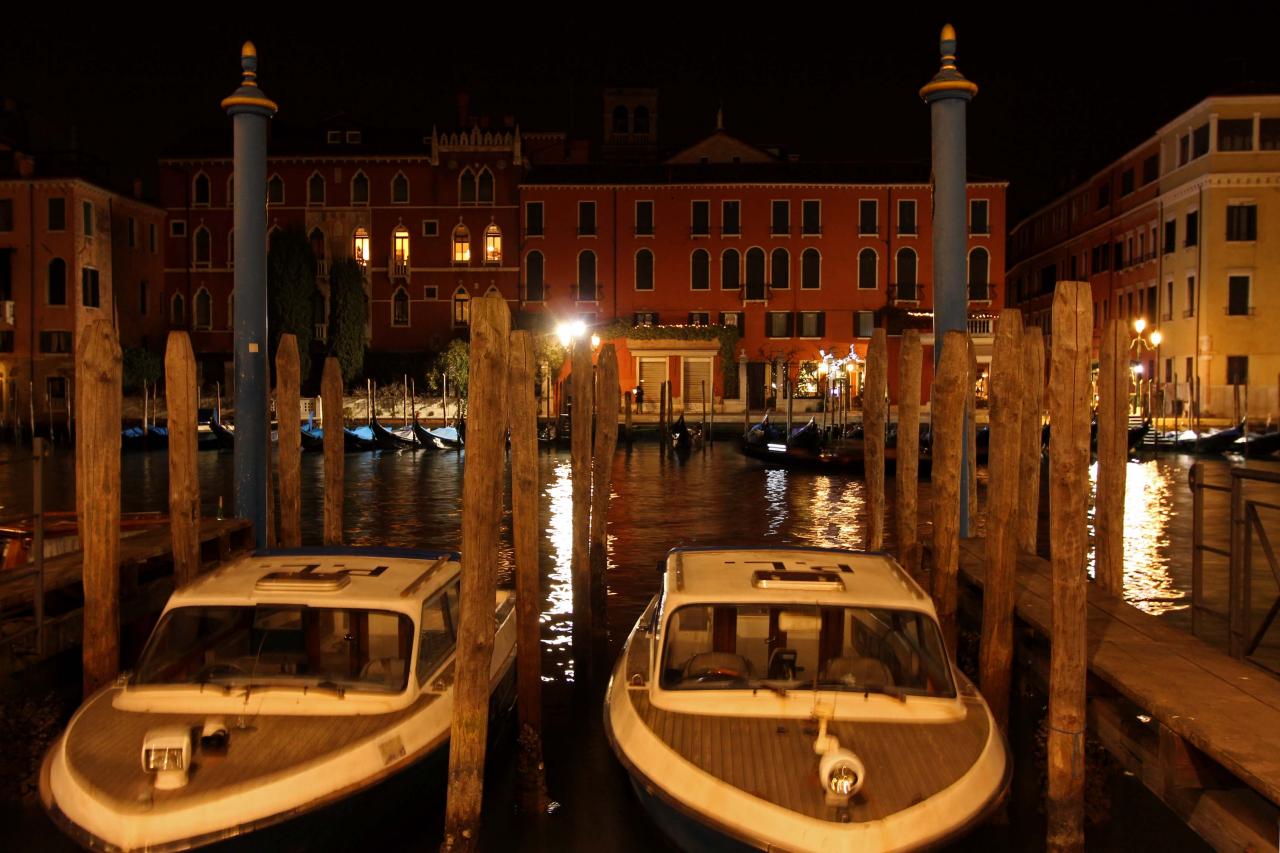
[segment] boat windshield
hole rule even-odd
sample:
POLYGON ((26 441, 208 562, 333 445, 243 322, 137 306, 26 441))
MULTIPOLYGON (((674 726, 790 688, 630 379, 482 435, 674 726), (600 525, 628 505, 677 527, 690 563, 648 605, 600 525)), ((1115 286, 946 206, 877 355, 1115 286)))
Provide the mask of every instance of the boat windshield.
POLYGON ((164 615, 142 654, 132 683, 145 685, 214 684, 229 687, 290 686, 342 692, 349 690, 395 693, 406 687, 414 633, 413 621, 403 614, 381 611, 272 604, 251 606, 196 606, 175 608, 164 615))
POLYGON ((927 615, 913 611, 881 608, 784 605, 691 605, 678 608, 667 622, 661 682, 662 689, 743 689, 832 690, 885 693, 899 697, 912 696, 955 697, 955 690, 936 622, 927 615))

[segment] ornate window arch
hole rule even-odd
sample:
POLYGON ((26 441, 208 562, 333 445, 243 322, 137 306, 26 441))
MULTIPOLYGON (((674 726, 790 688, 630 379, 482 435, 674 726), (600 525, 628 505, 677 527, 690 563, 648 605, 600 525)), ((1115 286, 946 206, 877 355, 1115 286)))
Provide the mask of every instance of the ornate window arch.
POLYGON ((502 231, 492 220, 484 231, 484 263, 502 263, 502 231))
POLYGON ((194 330, 208 330, 212 328, 212 300, 208 289, 202 286, 197 291, 194 298, 193 325, 194 330))
POLYGON ((351 205, 367 206, 370 202, 369 193, 369 181, 363 170, 357 170, 351 180, 351 205))
POLYGON ((459 285, 454 292, 452 301, 453 305, 453 324, 456 326, 464 326, 469 325, 470 319, 470 304, 471 296, 465 287, 459 285))
POLYGON ((859 252, 858 259, 858 269, 857 288, 862 289, 878 289, 878 253, 874 248, 866 247, 859 252))
POLYGON ((990 298, 989 290, 990 278, 990 256, 988 250, 983 247, 976 247, 969 252, 967 267, 969 300, 986 300, 990 298))
POLYGON ((707 250, 699 248, 694 250, 691 255, 690 278, 690 290, 710 290, 710 255, 707 250))
POLYGON ((174 326, 181 326, 185 325, 185 297, 180 293, 175 293, 171 299, 170 310, 170 323, 174 326))
POLYGON ((209 268, 211 264, 211 237, 209 229, 202 224, 193 234, 193 265, 198 268, 209 268))
POLYGON ((269 179, 267 185, 267 203, 270 205, 283 205, 285 202, 285 187, 283 179, 277 174, 273 174, 269 179))
POLYGON ((478 174, 477 181, 477 202, 481 204, 492 204, 494 201, 494 195, 495 187, 493 174, 487 166, 482 168, 478 174))
POLYGON ((460 204, 475 204, 477 200, 477 189, 476 176, 470 167, 465 167, 462 171, 459 177, 459 200, 460 204))
POLYGON ((308 205, 317 206, 323 206, 326 202, 326 185, 324 177, 318 171, 312 173, 308 180, 308 205))
POLYGON ((453 229, 452 242, 453 247, 452 260, 454 264, 468 264, 470 260, 470 235, 469 230, 464 223, 460 222, 453 229))
POLYGON ((410 301, 408 293, 404 286, 398 286, 392 297, 392 312, 391 325, 401 327, 406 327, 410 325, 410 301))
POLYGON ((193 206, 208 207, 211 203, 211 188, 209 176, 200 170, 193 178, 192 191, 192 202, 193 206))
POLYGON ((737 249, 729 248, 722 253, 721 290, 739 290, 741 285, 741 255, 737 249))
POLYGON ((370 238, 367 230, 362 227, 358 227, 355 232, 353 238, 353 257, 362 267, 367 268, 370 262, 370 238))
POLYGON ((821 257, 819 251, 815 248, 811 247, 803 250, 801 268, 802 274, 801 289, 819 289, 821 285, 821 257))
POLYGON ((410 197, 410 183, 407 177, 402 171, 398 171, 391 181, 391 202, 394 204, 405 204, 409 203, 410 197))

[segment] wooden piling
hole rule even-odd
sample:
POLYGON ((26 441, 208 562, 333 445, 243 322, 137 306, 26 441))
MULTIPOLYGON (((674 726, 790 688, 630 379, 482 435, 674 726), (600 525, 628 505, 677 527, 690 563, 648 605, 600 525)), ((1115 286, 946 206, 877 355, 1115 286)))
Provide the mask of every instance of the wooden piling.
POLYGON ((76 460, 78 527, 83 553, 83 689, 86 697, 116 676, 119 664, 119 554, 121 495, 120 477, 122 386, 122 354, 115 329, 108 320, 96 320, 82 330, 76 356, 76 374, 80 383, 76 460))
POLYGON ((989 385, 990 441, 989 445, 986 538, 987 564, 983 595, 980 674, 982 692, 998 724, 1007 734, 1013 646, 1013 622, 1016 587, 1015 578, 1018 538, 1018 513, 1024 380, 1021 313, 1016 309, 1004 309, 996 322, 989 385))
POLYGON ((590 512, 592 479, 591 468, 594 385, 590 341, 580 340, 573 343, 571 358, 571 376, 573 403, 571 422, 571 468, 573 519, 572 524, 572 558, 571 567, 573 596, 575 665, 585 674, 588 667, 591 630, 590 512))
POLYGON ((887 413, 887 342, 884 328, 878 327, 873 330, 867 353, 867 377, 864 395, 864 471, 867 490, 866 549, 874 551, 882 550, 883 544, 885 501, 885 444, 887 413))
POLYGON ((660 382, 659 391, 660 396, 659 403, 659 409, 658 426, 659 440, 663 450, 665 450, 668 442, 667 437, 667 381, 660 382))
POLYGON ((279 497, 280 505, 279 534, 281 546, 285 548, 301 547, 300 502, 301 431, 299 423, 300 401, 300 368, 296 337, 287 333, 281 335, 276 354, 276 397, 278 432, 279 497))
POLYGON ((633 439, 632 415, 633 396, 631 390, 625 393, 625 436, 628 447, 630 447, 633 439))
POLYGON ((702 432, 704 449, 710 442, 708 419, 707 392, 707 384, 705 380, 701 380, 702 402, 702 432))
POLYGON ((1083 823, 1085 696, 1087 657, 1086 634, 1087 526, 1090 450, 1090 368, 1092 328, 1091 288, 1087 282, 1058 282, 1052 311, 1051 362, 1049 405, 1052 428, 1050 440, 1050 532, 1053 585, 1048 744, 1047 848, 1052 851, 1074 851, 1083 849, 1083 823))
POLYGON ((1023 330, 1023 357, 1024 393, 1022 414, 1020 474, 1019 525, 1019 544, 1022 551, 1033 555, 1037 552, 1040 494, 1040 480, 1042 453, 1043 414, 1045 387, 1043 334, 1038 326, 1030 325, 1023 330))
MULTIPOLYGON (((783 388, 787 399, 786 430, 785 435, 789 440, 793 427, 793 389, 791 388, 789 375, 784 375, 783 388)), ((824 403, 824 411, 826 407, 824 403)))
POLYGON ((324 475, 323 545, 341 545, 343 541, 343 524, 345 429, 343 414, 343 388, 340 364, 335 357, 330 356, 325 359, 322 375, 321 396, 324 413, 323 423, 324 475))
POLYGON ((618 367, 615 349, 613 343, 606 343, 601 347, 597 361, 595 397, 595 416, 593 454, 590 531, 591 604, 593 639, 598 645, 603 640, 606 625, 605 608, 607 602, 605 579, 607 564, 607 519, 611 488, 612 461, 616 449, 618 420, 618 367))
MULTIPOLYGON (((932 460, 933 562, 931 582, 933 597, 948 654, 954 658, 956 651, 956 622, 960 505, 960 472, 962 463, 962 432, 965 414, 965 386, 969 373, 965 333, 953 330, 945 333, 940 361, 932 384, 932 460)), ((864 412, 867 398, 864 392, 864 412)))
POLYGON ((965 495, 967 502, 967 510, 969 529, 964 532, 966 536, 973 535, 978 510, 977 487, 977 458, 976 385, 979 374, 975 348, 972 339, 966 335, 966 347, 968 362, 968 380, 966 384, 965 408, 968 440, 966 444, 967 488, 965 495))
POLYGON ((1098 463, 1094 519, 1095 525, 1096 580, 1100 589, 1119 597, 1123 597, 1124 577, 1124 513, 1127 463, 1128 459, 1128 429, 1127 425, 1129 376, 1128 351, 1128 330, 1125 321, 1115 318, 1107 322, 1101 338, 1097 384, 1098 397, 1097 418, 1097 459, 1098 463))
POLYGON ((538 547, 537 403, 533 392, 534 352, 529 331, 515 330, 510 333, 508 372, 508 422, 511 446, 512 533, 515 569, 517 616, 517 674, 519 733, 518 766, 521 808, 530 814, 544 813, 548 803, 541 736, 541 641, 540 618, 543 599, 538 547))
POLYGON ((168 459, 169 491, 168 500, 173 559, 175 588, 182 587, 197 576, 200 566, 199 550, 201 515, 197 465, 198 443, 198 402, 195 360, 189 336, 186 331, 175 331, 168 334, 165 357, 165 377, 167 401, 168 459))
POLYGON ((919 332, 907 329, 902 336, 899 360, 900 375, 899 380, 898 422, 895 475, 896 487, 898 556, 900 562, 908 572, 917 577, 920 570, 920 546, 918 540, 918 502, 919 424, 922 372, 922 353, 919 332))
POLYGON ((463 487, 462 540, 463 564, 460 593, 460 614, 455 668, 454 705, 449 751, 448 790, 442 851, 478 850, 486 741, 488 731, 490 672, 495 627, 496 563, 501 519, 506 427, 510 311, 505 301, 497 296, 472 299, 469 348, 467 453, 463 487))

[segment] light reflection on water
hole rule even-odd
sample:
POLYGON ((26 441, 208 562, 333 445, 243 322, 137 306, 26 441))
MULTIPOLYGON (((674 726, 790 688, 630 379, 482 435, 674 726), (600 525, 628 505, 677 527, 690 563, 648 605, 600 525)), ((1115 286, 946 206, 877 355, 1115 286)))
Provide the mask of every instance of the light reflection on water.
MULTIPOLYGON (((1186 587, 1179 589, 1171 573, 1170 556, 1170 526, 1173 519, 1173 499, 1174 477, 1180 475, 1183 484, 1186 480, 1183 469, 1167 460, 1146 459, 1141 461, 1129 460, 1126 469, 1124 512, 1124 597, 1127 602, 1144 611, 1156 615, 1184 610, 1188 607, 1186 587)), ((1090 577, 1096 577, 1096 494, 1098 467, 1096 460, 1089 468, 1091 492, 1089 515, 1089 533, 1088 572, 1090 577)), ((1182 561, 1189 566, 1191 555, 1185 554, 1182 561)))
POLYGON ((574 668, 571 648, 573 601, 572 575, 573 525, 572 470, 570 462, 566 459, 554 465, 550 472, 552 479, 544 491, 549 510, 544 549, 551 565, 547 568, 547 602, 542 615, 544 652, 544 681, 561 680, 572 683, 574 668), (559 679, 545 674, 548 664, 560 671, 559 679))

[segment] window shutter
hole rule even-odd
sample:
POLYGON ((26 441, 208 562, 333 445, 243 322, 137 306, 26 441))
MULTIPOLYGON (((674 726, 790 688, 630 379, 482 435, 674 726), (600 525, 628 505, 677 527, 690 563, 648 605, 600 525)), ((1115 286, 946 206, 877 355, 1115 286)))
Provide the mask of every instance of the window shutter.
POLYGON ((786 337, 794 337, 795 319, 795 314, 788 312, 786 315, 786 337))
POLYGON ((817 312, 817 333, 818 337, 825 337, 825 312, 817 312))

